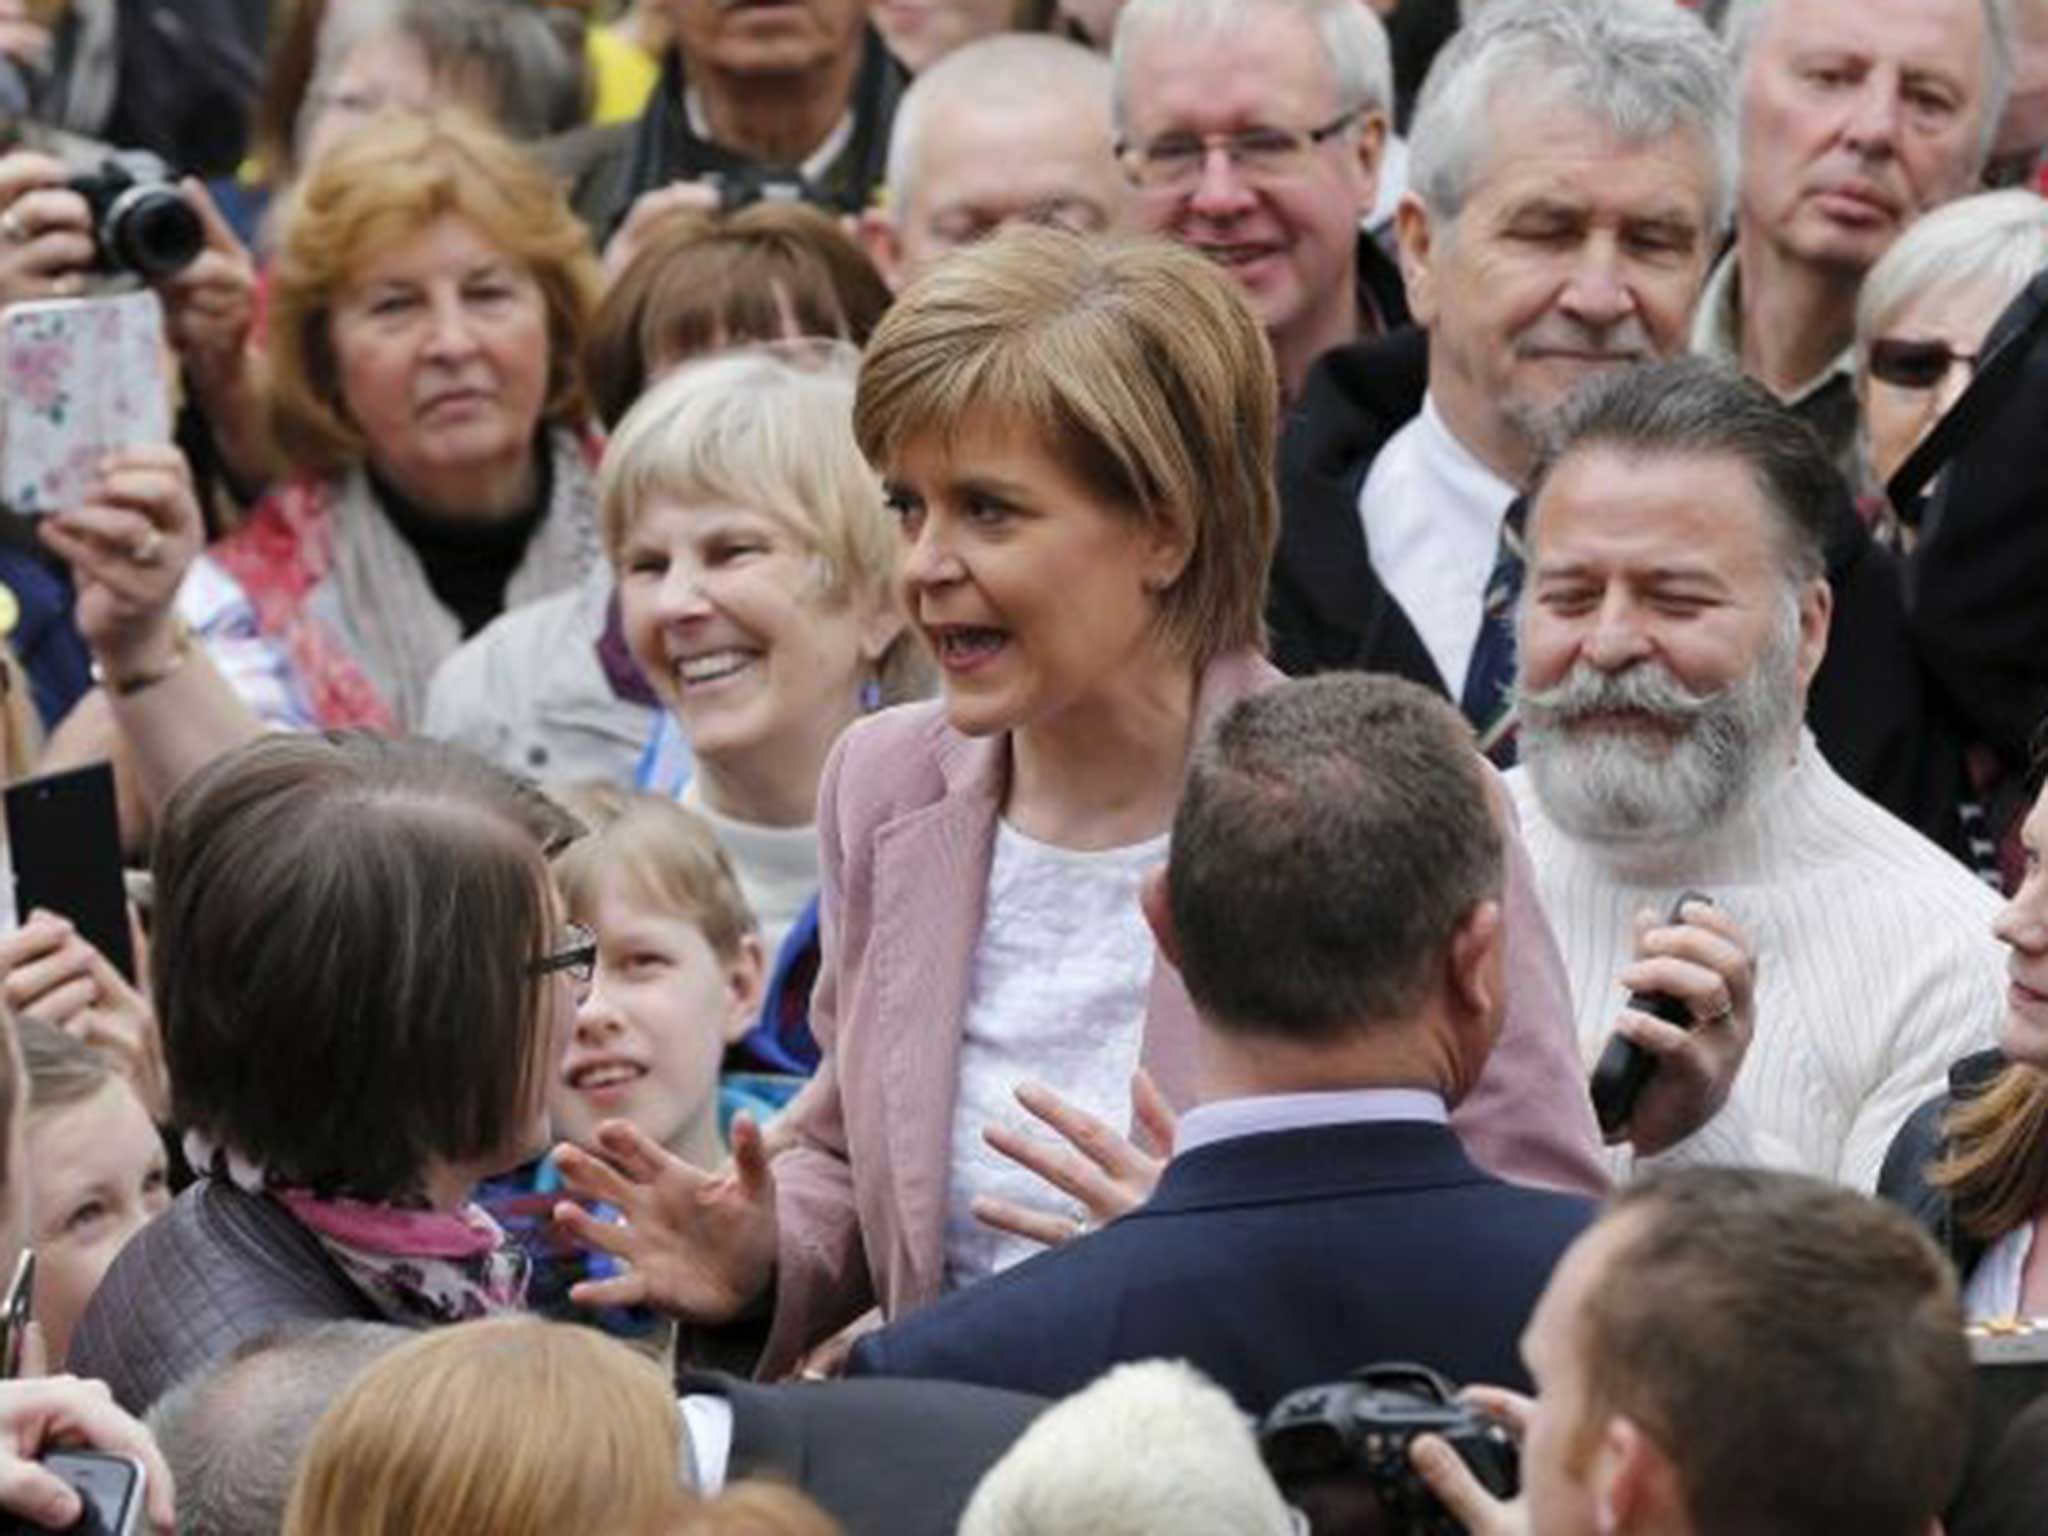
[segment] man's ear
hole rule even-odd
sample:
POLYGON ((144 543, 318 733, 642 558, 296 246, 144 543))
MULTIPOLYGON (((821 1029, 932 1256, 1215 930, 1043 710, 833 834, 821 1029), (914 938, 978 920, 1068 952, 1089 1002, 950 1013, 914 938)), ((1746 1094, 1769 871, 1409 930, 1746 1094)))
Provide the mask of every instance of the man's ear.
POLYGON ((1596 1529, 1603 1531, 1686 1529, 1686 1506, 1678 1470, 1664 1450, 1634 1420, 1618 1414, 1606 1420, 1595 1454, 1590 1480, 1595 1503, 1596 1529))
POLYGON ((1466 1088, 1476 1081, 1496 1041, 1504 1013, 1504 927, 1501 901, 1489 898, 1474 905, 1453 932, 1445 960, 1446 1001, 1469 1072, 1466 1088))
POLYGON ((764 946, 758 933, 750 932, 743 935, 734 954, 724 962, 727 1004, 722 1034, 726 1044, 731 1045, 746 1035, 758 1019, 766 984, 766 964, 764 946))
POLYGON ((1177 971, 1180 967, 1181 955, 1177 933, 1173 925, 1167 883, 1167 866, 1161 863, 1148 871, 1142 880, 1139 895, 1141 910, 1162 955, 1177 971))
POLYGON ((1361 182, 1360 218, 1369 214, 1377 202, 1389 127, 1387 114, 1375 111, 1365 114, 1359 122, 1354 151, 1361 182))
POLYGON ((869 207, 860 214, 858 222, 859 240, 892 294, 903 288, 903 254, 901 237, 893 218, 887 210, 869 207))
POLYGON ((1799 634, 1797 657, 1797 674, 1802 691, 1810 686, 1826 654, 1832 615, 1832 588, 1824 576, 1808 581, 1801 589, 1798 600, 1799 634))
POLYGON ((1398 244, 1398 256, 1410 309, 1416 323, 1426 329, 1432 325, 1438 311, 1437 273, 1444 243, 1444 233, 1431 212, 1415 192, 1405 192, 1395 211, 1394 221, 1398 244))

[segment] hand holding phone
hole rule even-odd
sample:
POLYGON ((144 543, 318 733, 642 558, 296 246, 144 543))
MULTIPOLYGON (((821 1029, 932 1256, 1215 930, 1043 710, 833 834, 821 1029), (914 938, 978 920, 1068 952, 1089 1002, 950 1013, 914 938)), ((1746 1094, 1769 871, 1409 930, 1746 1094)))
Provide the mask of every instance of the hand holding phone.
POLYGON ((0 313, 0 423, 4 423, 4 453, 0 453, 0 499, 17 514, 38 515, 77 506, 98 478, 100 465, 110 453, 126 447, 170 442, 172 424, 165 367, 163 310, 155 294, 146 290, 112 295, 14 304, 0 313))
POLYGON ((1721 1109, 1746 1054, 1754 1025, 1754 959, 1748 940, 1736 923, 1704 896, 1690 890, 1677 898, 1661 922, 1640 918, 1637 955, 1621 978, 1630 989, 1627 1011, 1593 1071, 1590 1090, 1602 1129, 1610 1141, 1629 1140, 1639 1155, 1655 1155, 1695 1132, 1721 1109))
POLYGON ((148 1482, 145 1463, 133 1457, 83 1450, 51 1450, 40 1459, 41 1470, 71 1488, 79 1502, 82 1513, 68 1526, 50 1527, 17 1517, 0 1524, 0 1536, 28 1536, 58 1528, 75 1536, 138 1536, 144 1529, 148 1482))
POLYGON ((147 1428, 116 1405, 104 1384, 65 1376, 0 1383, 0 1534, 71 1530, 114 1532, 121 1536, 147 1529, 170 1536, 175 1519, 171 1473, 147 1428))

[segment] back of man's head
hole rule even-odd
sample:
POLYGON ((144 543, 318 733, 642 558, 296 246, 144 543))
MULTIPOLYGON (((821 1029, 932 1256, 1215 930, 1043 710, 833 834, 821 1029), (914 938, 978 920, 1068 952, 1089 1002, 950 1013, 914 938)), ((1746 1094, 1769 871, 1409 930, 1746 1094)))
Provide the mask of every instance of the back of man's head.
POLYGON ((147 1419, 173 1473, 180 1536, 276 1536, 281 1529, 299 1461, 325 1408, 372 1363, 413 1336, 408 1330, 380 1323, 338 1322, 257 1335, 221 1361, 192 1377, 157 1402, 147 1419))
POLYGON ((1094 1536, 1289 1536, 1293 1526, 1286 1504, 1266 1473, 1247 1420, 1230 1398, 1185 1363, 1157 1360, 1121 1365, 1044 1413, 982 1479, 959 1525, 960 1536, 1058 1536, 1083 1530, 1094 1536))
POLYGON ((1757 1170, 1694 1169, 1639 1182, 1618 1198, 1598 1229, 1614 1239, 1608 1261, 1587 1292, 1577 1323, 1587 1388, 1578 1433, 1591 1442, 1604 1422, 1624 1415, 1655 1442, 1675 1466, 1691 1529, 1699 1536, 1813 1536, 1824 1531, 1874 1536, 1922 1536, 1949 1497, 1961 1470, 1970 1416, 1971 1372, 1954 1281, 1946 1259, 1902 1211, 1817 1179, 1757 1170))
POLYGON ((1501 891, 1504 848, 1468 728, 1452 708, 1426 689, 1389 676, 1346 674, 1293 682, 1243 700, 1224 717, 1194 754, 1172 837, 1166 889, 1180 968, 1196 1007, 1220 1030, 1311 1042, 1410 1017, 1428 999, 1454 936, 1478 906, 1501 891))

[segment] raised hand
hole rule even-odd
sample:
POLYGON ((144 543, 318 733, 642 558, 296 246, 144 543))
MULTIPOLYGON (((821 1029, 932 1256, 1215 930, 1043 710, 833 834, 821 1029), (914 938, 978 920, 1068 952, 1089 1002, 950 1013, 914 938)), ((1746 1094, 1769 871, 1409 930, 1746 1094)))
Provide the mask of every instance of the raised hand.
POLYGON ((597 1127, 596 1154, 566 1143, 556 1150, 556 1160, 566 1186, 579 1197, 611 1206, 620 1213, 617 1221, 603 1221, 571 1202, 556 1205, 555 1218, 579 1243, 625 1261, 625 1275, 577 1284, 570 1296, 583 1307, 650 1305, 698 1325, 714 1325, 731 1320, 764 1294, 772 1281, 778 1241, 774 1181, 759 1126, 743 1113, 732 1124, 732 1160, 717 1173, 706 1173, 666 1150, 629 1122, 614 1119, 597 1127))
MULTIPOLYGON (((1500 1501, 1477 1479, 1452 1447, 1437 1436, 1417 1436, 1410 1446, 1410 1462, 1423 1482, 1470 1536, 1530 1536, 1531 1524, 1524 1500, 1500 1501)), ((1519 1446, 1524 1442, 1536 1405, 1523 1395, 1496 1388, 1474 1386, 1460 1396, 1507 1428, 1519 1446)))
POLYGON ((38 910, 16 932, 0 939, 0 997, 16 1014, 36 1018, 107 1053, 117 1062, 153 1118, 163 1123, 169 1119, 168 1085, 157 1021, 152 1005, 67 919, 38 910))
POLYGON ((1150 1197, 1173 1147, 1178 1119, 1149 1075, 1141 1067, 1132 1079, 1133 1124, 1157 1154, 1148 1151, 1043 1085, 1029 1082, 1015 1089, 1019 1104, 1058 1134, 1071 1150, 993 1124, 984 1129, 983 1138, 992 1148, 1031 1171, 1088 1210, 1085 1222, 993 1197, 977 1197, 972 1212, 984 1225, 1053 1246, 1123 1215, 1150 1197))
POLYGON ((76 594, 75 621, 95 655, 116 675, 150 667, 174 647, 173 605, 181 582, 203 541, 203 526, 187 462, 175 446, 136 446, 110 454, 84 503, 40 520, 38 532, 44 543, 71 566, 76 594))
POLYGON ((1706 902, 1688 902, 1677 925, 1665 926, 1658 914, 1646 911, 1637 914, 1637 957, 1618 979, 1629 993, 1661 993, 1680 1000, 1694 1021, 1688 1030, 1634 1011, 1623 1011, 1615 1030, 1658 1058, 1657 1070, 1649 1076, 1619 1137, 1632 1143, 1638 1155, 1649 1156, 1666 1150, 1703 1127, 1724 1105, 1754 1035, 1756 959, 1746 935, 1725 910, 1706 902))

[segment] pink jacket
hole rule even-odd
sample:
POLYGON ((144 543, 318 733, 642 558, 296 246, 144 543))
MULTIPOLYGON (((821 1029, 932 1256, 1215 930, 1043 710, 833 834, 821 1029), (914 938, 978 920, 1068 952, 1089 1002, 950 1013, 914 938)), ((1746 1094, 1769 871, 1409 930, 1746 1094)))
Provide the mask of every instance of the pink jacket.
MULTIPOLYGON (((939 1296, 962 1026, 1008 759, 1006 737, 968 738, 947 725, 941 704, 893 709, 856 725, 838 744, 822 779, 818 824, 823 856, 821 967, 810 1017, 824 1060, 795 1110, 797 1144, 775 1162, 780 1238, 774 1320, 759 1370, 768 1377, 786 1373, 804 1348, 878 1303, 894 1318, 939 1296)), ((1511 1181, 1597 1194, 1607 1187, 1561 957, 1537 901, 1525 849, 1511 836, 1506 898, 1507 1014, 1498 1047, 1452 1121, 1475 1162, 1511 1181)), ((1177 1108, 1191 1101, 1196 1018, 1177 971, 1158 963, 1150 981, 1141 1060, 1177 1108)), ((1198 733, 1234 701, 1283 681, 1265 660, 1245 652, 1217 660, 1203 677, 1195 714, 1198 733)))

